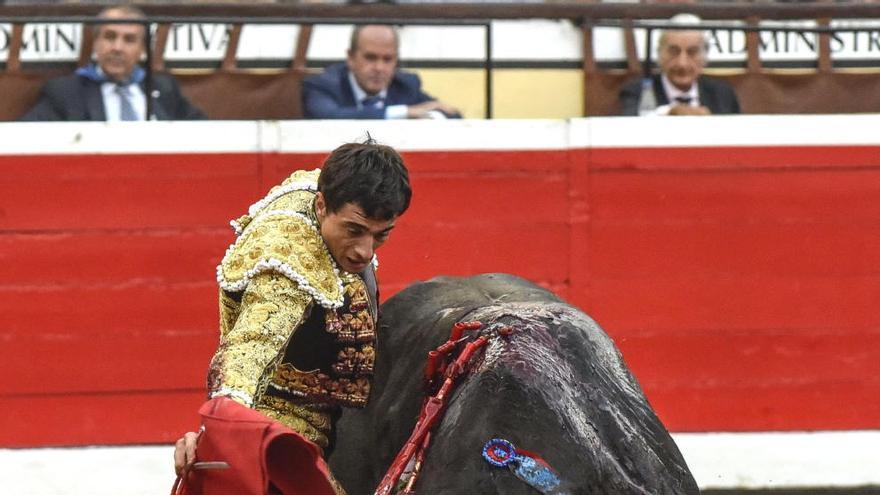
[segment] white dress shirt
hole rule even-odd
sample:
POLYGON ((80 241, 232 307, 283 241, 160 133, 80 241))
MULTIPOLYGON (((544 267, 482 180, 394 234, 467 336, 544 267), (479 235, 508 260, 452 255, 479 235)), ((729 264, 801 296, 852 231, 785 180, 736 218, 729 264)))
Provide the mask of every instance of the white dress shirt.
POLYGON ((689 106, 696 107, 700 106, 699 99, 698 85, 695 82, 688 91, 682 91, 670 82, 664 73, 661 77, 661 83, 669 103, 657 107, 654 112, 655 115, 668 115, 672 106, 684 104, 676 101, 677 97, 689 98, 689 106))
MULTIPOLYGON (((116 91, 117 84, 112 82, 105 82, 101 84, 101 90, 104 106, 106 121, 120 121, 121 104, 120 100, 122 96, 116 91)), ((139 84, 131 84, 127 86, 130 102, 137 116, 139 121, 146 120, 146 104, 145 95, 139 84)))

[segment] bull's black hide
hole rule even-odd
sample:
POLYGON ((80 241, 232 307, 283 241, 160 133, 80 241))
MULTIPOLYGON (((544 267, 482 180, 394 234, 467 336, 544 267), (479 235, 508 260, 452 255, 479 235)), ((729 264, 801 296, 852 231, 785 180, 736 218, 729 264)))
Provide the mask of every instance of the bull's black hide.
POLYGON ((383 305, 375 385, 370 405, 362 411, 346 411, 338 424, 338 442, 331 458, 332 468, 351 495, 370 494, 413 429, 422 399, 422 371, 427 351, 447 340, 453 322, 478 320, 486 324, 501 322, 517 329, 508 340, 495 336, 475 363, 474 372, 462 381, 434 435, 416 491, 426 495, 455 494, 489 494, 522 495, 538 493, 507 470, 490 466, 481 456, 482 445, 493 437, 505 438, 518 447, 540 454, 566 481, 566 494, 682 494, 700 493, 676 445, 650 407, 637 382, 628 371, 612 341, 592 319, 549 292, 522 279, 500 273, 466 278, 438 278, 406 288, 383 305))

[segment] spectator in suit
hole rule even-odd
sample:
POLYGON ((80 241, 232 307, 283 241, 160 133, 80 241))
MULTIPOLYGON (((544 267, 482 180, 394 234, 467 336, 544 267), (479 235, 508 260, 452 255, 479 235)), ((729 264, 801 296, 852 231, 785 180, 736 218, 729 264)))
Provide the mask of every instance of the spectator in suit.
MULTIPOLYGON (((100 24, 95 28, 94 49, 95 61, 77 70, 73 74, 50 80, 42 89, 37 104, 21 118, 27 121, 126 121, 147 120, 146 88, 144 84, 145 70, 139 64, 145 50, 145 27, 140 24, 100 24)), ((152 74, 152 118, 159 120, 186 120, 201 119, 205 116, 183 96, 177 83, 170 75, 152 74)), ((132 6, 116 6, 104 9, 97 17, 104 19, 125 19, 146 18, 141 10, 132 6)))
MULTIPOLYGON (((706 56, 708 44, 704 30, 664 30, 659 37, 658 55, 661 74, 652 76, 650 81, 655 103, 653 110, 644 108, 642 100, 643 91, 642 80, 633 81, 623 88, 619 97, 623 115, 639 115, 640 111, 658 115, 688 115, 733 114, 740 113, 740 106, 733 88, 723 81, 703 76, 702 71, 706 64, 706 56)), ((682 14, 671 18, 672 23, 699 26, 700 20, 696 15, 682 14)))
POLYGON ((352 34, 346 62, 328 66, 322 74, 305 79, 302 93, 305 118, 322 119, 403 119, 461 117, 456 109, 439 101, 422 91, 419 76, 397 69, 399 40, 395 28, 385 25, 363 25, 355 28, 352 34))

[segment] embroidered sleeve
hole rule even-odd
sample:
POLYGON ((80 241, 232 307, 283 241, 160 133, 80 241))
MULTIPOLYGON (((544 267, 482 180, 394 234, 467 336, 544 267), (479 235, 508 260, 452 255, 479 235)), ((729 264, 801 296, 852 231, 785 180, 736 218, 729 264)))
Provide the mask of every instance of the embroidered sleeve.
POLYGON ((222 333, 219 347, 212 361, 209 382, 212 397, 220 395, 230 397, 245 405, 252 406, 258 398, 258 394, 265 389, 265 383, 283 356, 286 345, 293 333, 305 320, 312 304, 312 298, 293 281, 277 273, 268 272, 254 276, 243 293, 239 314, 234 324, 222 333))

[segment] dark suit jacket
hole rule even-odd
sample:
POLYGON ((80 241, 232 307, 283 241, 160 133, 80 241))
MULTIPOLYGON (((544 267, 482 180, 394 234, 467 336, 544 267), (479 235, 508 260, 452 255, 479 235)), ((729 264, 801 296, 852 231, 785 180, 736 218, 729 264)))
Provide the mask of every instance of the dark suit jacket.
MULTIPOLYGON (((310 77, 304 80, 302 93, 304 113, 305 118, 320 119, 384 119, 385 108, 364 108, 358 109, 348 76, 349 72, 346 63, 339 63, 327 67, 322 74, 310 77)), ((414 74, 397 70, 388 88, 385 105, 413 105, 436 99, 422 91, 419 77, 414 74)))
MULTIPOLYGON (((100 84, 81 76, 72 74, 50 80, 42 88, 39 100, 20 120, 26 121, 106 121, 106 116, 100 84)), ((205 118, 204 114, 197 108, 190 104, 182 94, 175 80, 170 76, 162 74, 152 74, 153 95, 153 113, 158 120, 196 120, 205 118)), ((145 87, 141 83, 141 88, 146 93, 145 87)))
MULTIPOLYGON (((732 87, 724 81, 702 76, 697 79, 700 104, 707 107, 714 114, 737 114, 741 112, 738 100, 732 87)), ((641 95, 641 78, 627 84, 620 92, 619 99, 621 106, 621 115, 637 116, 641 95)), ((662 84, 660 75, 653 75, 652 80, 655 98, 658 106, 668 104, 669 102, 662 84)))

